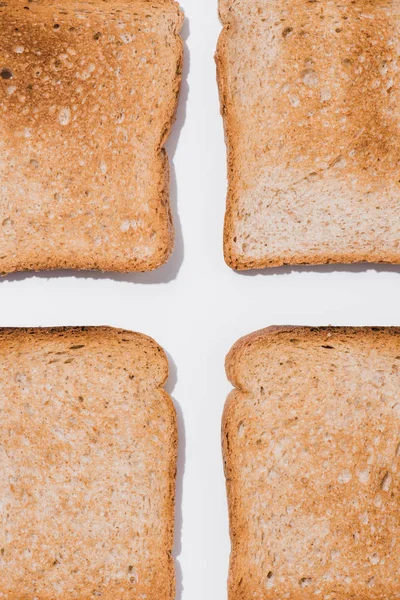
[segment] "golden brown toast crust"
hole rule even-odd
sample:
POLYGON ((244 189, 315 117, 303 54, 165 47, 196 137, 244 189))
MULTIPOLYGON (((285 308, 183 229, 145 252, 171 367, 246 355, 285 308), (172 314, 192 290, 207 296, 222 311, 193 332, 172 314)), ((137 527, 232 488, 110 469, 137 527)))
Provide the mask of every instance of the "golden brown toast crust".
POLYGON ((0 329, 0 450, 2 467, 0 471, 0 596, 12 600, 63 600, 99 598, 110 600, 139 598, 173 600, 175 596, 175 579, 172 555, 177 441, 176 415, 171 399, 162 387, 168 374, 168 363, 164 352, 151 338, 131 332, 103 327, 90 328, 0 329))
POLYGON ((400 469, 400 328, 326 328, 284 327, 264 329, 240 340, 227 356, 227 376, 235 388, 228 397, 223 419, 222 436, 229 506, 232 547, 229 586, 229 600, 272 600, 285 597, 305 600, 315 596, 329 600, 355 598, 382 600, 400 596, 400 561, 395 543, 400 533, 399 477, 400 469))
POLYGON ((0 215, 0 272, 65 268, 111 271, 148 271, 160 266, 171 254, 174 236, 169 200, 169 166, 164 148, 175 114, 182 72, 183 46, 179 33, 183 16, 174 0, 141 1, 83 2, 70 0, 60 3, 47 1, 21 2, 1 2, 0 11, 2 33, 0 44, 0 111, 2 115, 0 130, 1 184, 0 215))
POLYGON ((235 0, 221 0, 220 13, 224 25, 216 56, 222 115, 224 119, 228 153, 228 191, 224 235, 225 260, 234 269, 249 269, 294 264, 346 263, 362 261, 400 263, 400 226, 399 186, 400 174, 399 111, 400 91, 396 49, 400 41, 400 7, 397 1, 307 2, 300 0, 235 0))

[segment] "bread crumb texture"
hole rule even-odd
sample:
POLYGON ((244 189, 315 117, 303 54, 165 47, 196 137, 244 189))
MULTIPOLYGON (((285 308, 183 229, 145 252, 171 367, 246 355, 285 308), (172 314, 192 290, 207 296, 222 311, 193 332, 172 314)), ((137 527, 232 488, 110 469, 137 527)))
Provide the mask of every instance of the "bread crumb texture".
POLYGON ((327 600, 381 600, 400 597, 400 556, 398 549, 400 534, 400 329, 346 328, 288 328, 263 330, 239 341, 227 357, 227 373, 235 389, 228 398, 223 421, 223 445, 229 504, 232 547, 229 586, 229 600, 274 600, 278 598, 305 600, 316 598, 327 600))
POLYGON ((67 328, 63 329, 0 330, 0 337, 0 598, 8 600, 77 600, 101 598, 105 600, 173 600, 175 588, 174 568, 171 556, 173 536, 177 433, 175 412, 171 400, 162 387, 169 371, 164 351, 154 341, 140 334, 107 328, 67 328))
POLYGON ((173 228, 169 204, 169 169, 164 144, 169 134, 177 103, 182 69, 182 42, 179 36, 182 15, 175 0, 131 0, 87 1, 5 0, 0 3, 1 36, 0 46, 0 272, 61 268, 94 269, 109 271, 144 271, 154 269, 167 260, 173 248, 173 228))
POLYGON ((239 269, 259 268, 287 264, 345 262, 400 262, 400 110, 399 62, 400 50, 400 3, 396 0, 308 0, 220 0, 220 13, 224 26, 216 54, 222 113, 224 118, 228 150, 228 175, 229 185, 224 237, 225 259, 231 267, 239 269))

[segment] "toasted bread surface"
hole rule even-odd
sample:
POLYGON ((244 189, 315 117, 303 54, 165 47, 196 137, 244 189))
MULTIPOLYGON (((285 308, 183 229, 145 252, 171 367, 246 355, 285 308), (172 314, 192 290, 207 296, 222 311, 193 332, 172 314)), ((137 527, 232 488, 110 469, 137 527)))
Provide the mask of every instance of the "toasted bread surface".
POLYGON ((399 192, 400 170, 400 95, 398 53, 400 41, 400 6, 397 0, 365 0, 321 2, 305 2, 301 0, 220 0, 220 14, 224 25, 216 55, 222 114, 224 118, 228 151, 228 192, 224 239, 225 259, 235 269, 252 269, 290 264, 347 263, 364 261, 400 263, 400 211, 399 192))
POLYGON ((223 419, 223 446, 229 505, 232 548, 229 582, 229 600, 270 600, 281 598, 308 600, 312 597, 341 600, 352 598, 381 600, 400 597, 400 561, 396 546, 400 531, 399 477, 400 467, 400 328, 305 328, 287 327, 262 330, 240 340, 227 357, 227 374, 235 389, 228 398, 223 419))
POLYGON ((169 201, 169 167, 164 147, 175 114, 182 70, 182 43, 179 34, 183 16, 174 0, 113 0, 106 2, 67 0, 63 2, 6 0, 0 7, 2 30, 0 42, 0 111, 2 116, 0 128, 0 272, 62 268, 97 269, 108 271, 145 271, 154 269, 167 260, 173 248, 173 229, 169 201))
POLYGON ((0 597, 15 600, 127 599, 172 600, 175 596, 175 578, 172 556, 177 436, 176 416, 171 400, 162 387, 168 374, 168 363, 163 350, 152 340, 140 334, 108 328, 90 328, 22 329, 0 329, 0 451, 1 455, 0 486, 0 597))

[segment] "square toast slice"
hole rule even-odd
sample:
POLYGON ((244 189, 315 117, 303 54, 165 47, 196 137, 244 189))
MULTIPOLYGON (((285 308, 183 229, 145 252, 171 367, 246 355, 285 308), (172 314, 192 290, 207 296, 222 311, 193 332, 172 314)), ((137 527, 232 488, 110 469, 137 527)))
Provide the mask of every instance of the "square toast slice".
POLYGON ((400 3, 396 0, 313 1, 295 0, 220 0, 220 13, 224 28, 218 44, 217 62, 222 114, 224 118, 228 151, 228 193, 224 237, 225 260, 234 269, 248 269, 300 264, 371 262, 400 263, 400 257, 400 3))
POLYGON ((103 327, 89 328, 23 329, 0 329, 0 572, 0 598, 11 600, 85 600, 101 598, 105 600, 173 600, 175 596, 175 578, 172 556, 177 436, 176 416, 172 401, 162 387, 168 375, 168 363, 163 350, 152 340, 140 334, 103 327))
POLYGON ((57 269, 92 269, 127 272, 152 270, 167 260, 173 248, 173 228, 169 203, 169 167, 164 147, 175 114, 182 70, 182 43, 179 33, 183 17, 175 0, 111 0, 107 2, 35 0, 31 2, 14 0, 1 3, 0 76, 0 272, 57 269))
POLYGON ((400 328, 305 328, 286 327, 262 330, 240 340, 227 357, 227 374, 235 389, 228 398, 223 420, 223 446, 229 506, 232 547, 229 581, 229 600, 275 600, 285 598, 300 600, 319 598, 326 600, 381 600, 400 597, 400 556, 398 549, 400 534, 400 328))

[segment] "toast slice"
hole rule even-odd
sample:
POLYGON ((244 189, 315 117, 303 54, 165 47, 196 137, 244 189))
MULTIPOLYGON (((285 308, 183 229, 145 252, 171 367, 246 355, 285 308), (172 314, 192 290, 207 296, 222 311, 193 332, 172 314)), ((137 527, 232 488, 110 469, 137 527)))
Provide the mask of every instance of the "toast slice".
POLYGON ((263 330, 240 340, 227 357, 227 374, 235 389, 228 398, 223 420, 223 445, 229 505, 232 548, 229 582, 229 600, 273 600, 283 598, 302 600, 317 598, 329 600, 400 598, 400 556, 398 550, 400 529, 400 328, 303 328, 287 327, 263 330))
POLYGON ((127 331, 97 327, 93 328, 28 329, 4 329, 0 331, 0 447, 1 459, 0 482, 0 597, 15 600, 130 599, 173 600, 175 585, 172 551, 174 520, 174 496, 177 447, 177 429, 175 412, 171 400, 162 387, 168 373, 167 359, 162 349, 148 337, 127 331))
POLYGON ((296 0, 220 0, 220 14, 224 27, 218 45, 217 62, 222 114, 224 118, 228 151, 228 175, 229 185, 224 236, 225 260, 234 269, 248 269, 300 264, 371 262, 400 263, 400 91, 398 65, 398 50, 400 43, 400 3, 396 1, 354 0, 323 2, 296 0))
POLYGON ((0 271, 4 274, 15 271, 70 268, 128 272, 153 270, 167 260, 173 248, 173 228, 169 203, 169 168, 164 146, 170 130, 176 108, 182 69, 182 40, 178 37, 183 17, 175 0, 110 0, 106 2, 71 0, 38 0, 30 1, 14 0, 0 3, 1 36, 0 43, 0 109, 2 117, 0 127, 0 271))

